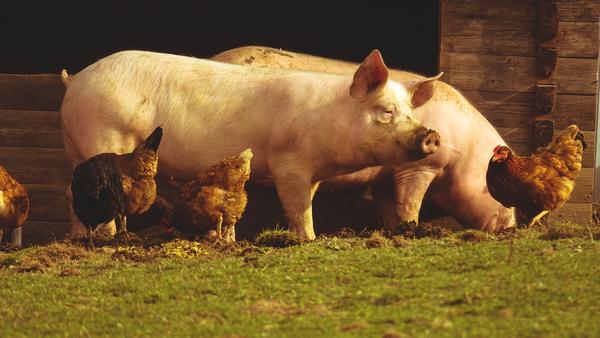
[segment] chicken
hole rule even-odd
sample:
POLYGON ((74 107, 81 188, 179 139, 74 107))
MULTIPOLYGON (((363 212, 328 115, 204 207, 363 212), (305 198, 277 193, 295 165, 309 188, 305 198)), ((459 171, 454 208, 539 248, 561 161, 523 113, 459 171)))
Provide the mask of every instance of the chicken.
POLYGON ((162 127, 157 127, 153 133, 130 153, 120 155, 112 153, 104 153, 92 157, 75 168, 72 181, 73 208, 76 215, 88 230, 89 249, 93 249, 92 231, 95 226, 108 222, 115 218, 118 228, 118 237, 124 237, 126 243, 131 235, 127 232, 126 221, 126 215, 141 214, 150 208, 156 199, 156 185, 155 178, 158 167, 158 157, 157 152, 162 136, 162 127))
POLYGON ((535 153, 528 157, 519 156, 515 154, 506 146, 497 146, 489 163, 486 178, 489 191, 492 196, 506 207, 516 207, 530 220, 528 226, 538 222, 546 214, 561 207, 569 198, 575 186, 575 180, 582 168, 582 154, 586 146, 583 135, 576 125, 571 125, 547 147, 538 149, 535 153))
POLYGON ((0 244, 6 242, 4 234, 10 233, 15 229, 22 226, 28 217, 29 207, 29 200, 27 190, 14 179, 9 174, 3 167, 0 167, 0 244))
POLYGON ((187 183, 181 188, 178 197, 174 203, 170 219, 166 221, 170 226, 182 232, 203 235, 211 231, 216 231, 217 238, 222 239, 224 234, 227 241, 235 241, 235 225, 244 212, 247 202, 247 195, 244 186, 250 175, 250 162, 253 155, 251 149, 246 149, 238 155, 228 158, 213 166, 198 175, 195 180, 187 183))

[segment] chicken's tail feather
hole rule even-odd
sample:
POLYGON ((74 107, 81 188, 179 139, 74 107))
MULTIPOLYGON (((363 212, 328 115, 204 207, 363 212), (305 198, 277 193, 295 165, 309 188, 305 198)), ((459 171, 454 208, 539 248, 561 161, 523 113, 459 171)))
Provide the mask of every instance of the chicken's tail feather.
POLYGON ((163 131, 161 127, 157 127, 148 138, 145 139, 138 147, 142 149, 146 149, 150 150, 157 151, 161 141, 163 133, 163 131))
POLYGON ((579 131, 578 131, 574 139, 577 140, 579 140, 581 142, 583 150, 585 150, 587 147, 587 143, 585 142, 584 135, 579 131))

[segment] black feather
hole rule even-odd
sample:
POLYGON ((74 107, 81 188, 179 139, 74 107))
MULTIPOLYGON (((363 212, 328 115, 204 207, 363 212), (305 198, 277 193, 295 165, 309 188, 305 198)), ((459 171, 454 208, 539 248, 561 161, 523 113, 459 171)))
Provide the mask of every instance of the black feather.
POLYGON ((145 139, 138 147, 138 148, 150 150, 157 151, 161 141, 163 133, 163 131, 161 127, 157 127, 152 133, 152 134, 145 139))
POLYGON ((84 225, 93 227, 110 221, 118 215, 124 213, 126 196, 123 190, 122 180, 119 171, 112 162, 100 155, 92 158, 76 167, 74 171, 71 187, 73 198, 73 208, 76 215, 84 225))

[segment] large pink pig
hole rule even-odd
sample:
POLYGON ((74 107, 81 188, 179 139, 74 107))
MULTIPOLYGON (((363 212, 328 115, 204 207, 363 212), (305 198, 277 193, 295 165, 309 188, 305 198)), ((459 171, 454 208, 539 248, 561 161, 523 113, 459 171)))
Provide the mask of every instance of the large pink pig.
MULTIPOLYGON (((419 161, 406 163, 393 168, 373 167, 326 181, 323 186, 337 187, 371 183, 393 172, 395 199, 382 201, 383 207, 384 223, 387 229, 393 230, 398 222, 418 222, 419 214, 424 197, 466 227, 472 227, 492 232, 515 226, 514 212, 494 200, 488 192, 485 177, 491 151, 496 145, 505 143, 493 127, 456 89, 438 80, 432 97, 425 105, 418 102, 413 114, 422 124, 439 132, 445 145, 435 154, 419 161)), ((265 47, 249 46, 226 51, 213 57, 212 59, 229 63, 292 69, 298 69, 337 73, 351 73, 357 65, 347 62, 265 47)), ((390 70, 390 78, 408 87, 425 79, 421 76, 410 72, 390 70)))
POLYGON ((388 80, 388 72, 378 51, 374 51, 350 74, 322 73, 242 66, 182 56, 140 51, 124 51, 109 56, 91 65, 71 78, 63 77, 67 89, 61 109, 65 149, 74 166, 94 155, 103 152, 127 153, 156 126, 162 126, 165 132, 159 152, 160 173, 187 180, 222 159, 248 148, 253 150, 252 179, 273 181, 285 211, 289 227, 304 239, 314 239, 311 201, 320 181, 375 165, 397 165, 423 158, 438 151, 439 135, 415 122, 412 116, 414 102, 424 103, 430 98, 436 78, 425 79, 407 86, 388 80))

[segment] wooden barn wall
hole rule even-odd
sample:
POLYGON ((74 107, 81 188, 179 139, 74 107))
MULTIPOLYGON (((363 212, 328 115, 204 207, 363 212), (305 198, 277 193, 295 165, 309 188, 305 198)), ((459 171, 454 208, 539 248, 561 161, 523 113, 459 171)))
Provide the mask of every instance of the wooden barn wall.
MULTIPOLYGON (((441 0, 441 38, 440 70, 445 73, 443 79, 457 88, 479 109, 498 130, 508 144, 520 154, 529 154, 535 147, 532 141, 532 119, 538 115, 534 108, 535 83, 541 80, 536 71, 536 35, 539 0, 441 0)), ((547 44, 558 49, 556 71, 551 80, 557 87, 556 109, 552 114, 555 135, 571 124, 577 124, 583 131, 588 147, 584 153, 583 169, 577 181, 575 190, 569 203, 550 216, 556 219, 566 219, 586 222, 590 220, 593 194, 596 110, 600 0, 555 0, 558 11, 558 35, 547 44)))
POLYGON ((65 202, 65 194, 67 183, 70 178, 71 168, 64 151, 61 130, 59 109, 65 89, 58 76, 49 74, 35 75, 22 75, 0 74, 0 137, 0 164, 7 169, 12 176, 25 185, 29 192, 31 205, 29 217, 23 229, 23 239, 26 244, 44 239, 59 238, 65 235, 69 228, 67 209, 65 202))

